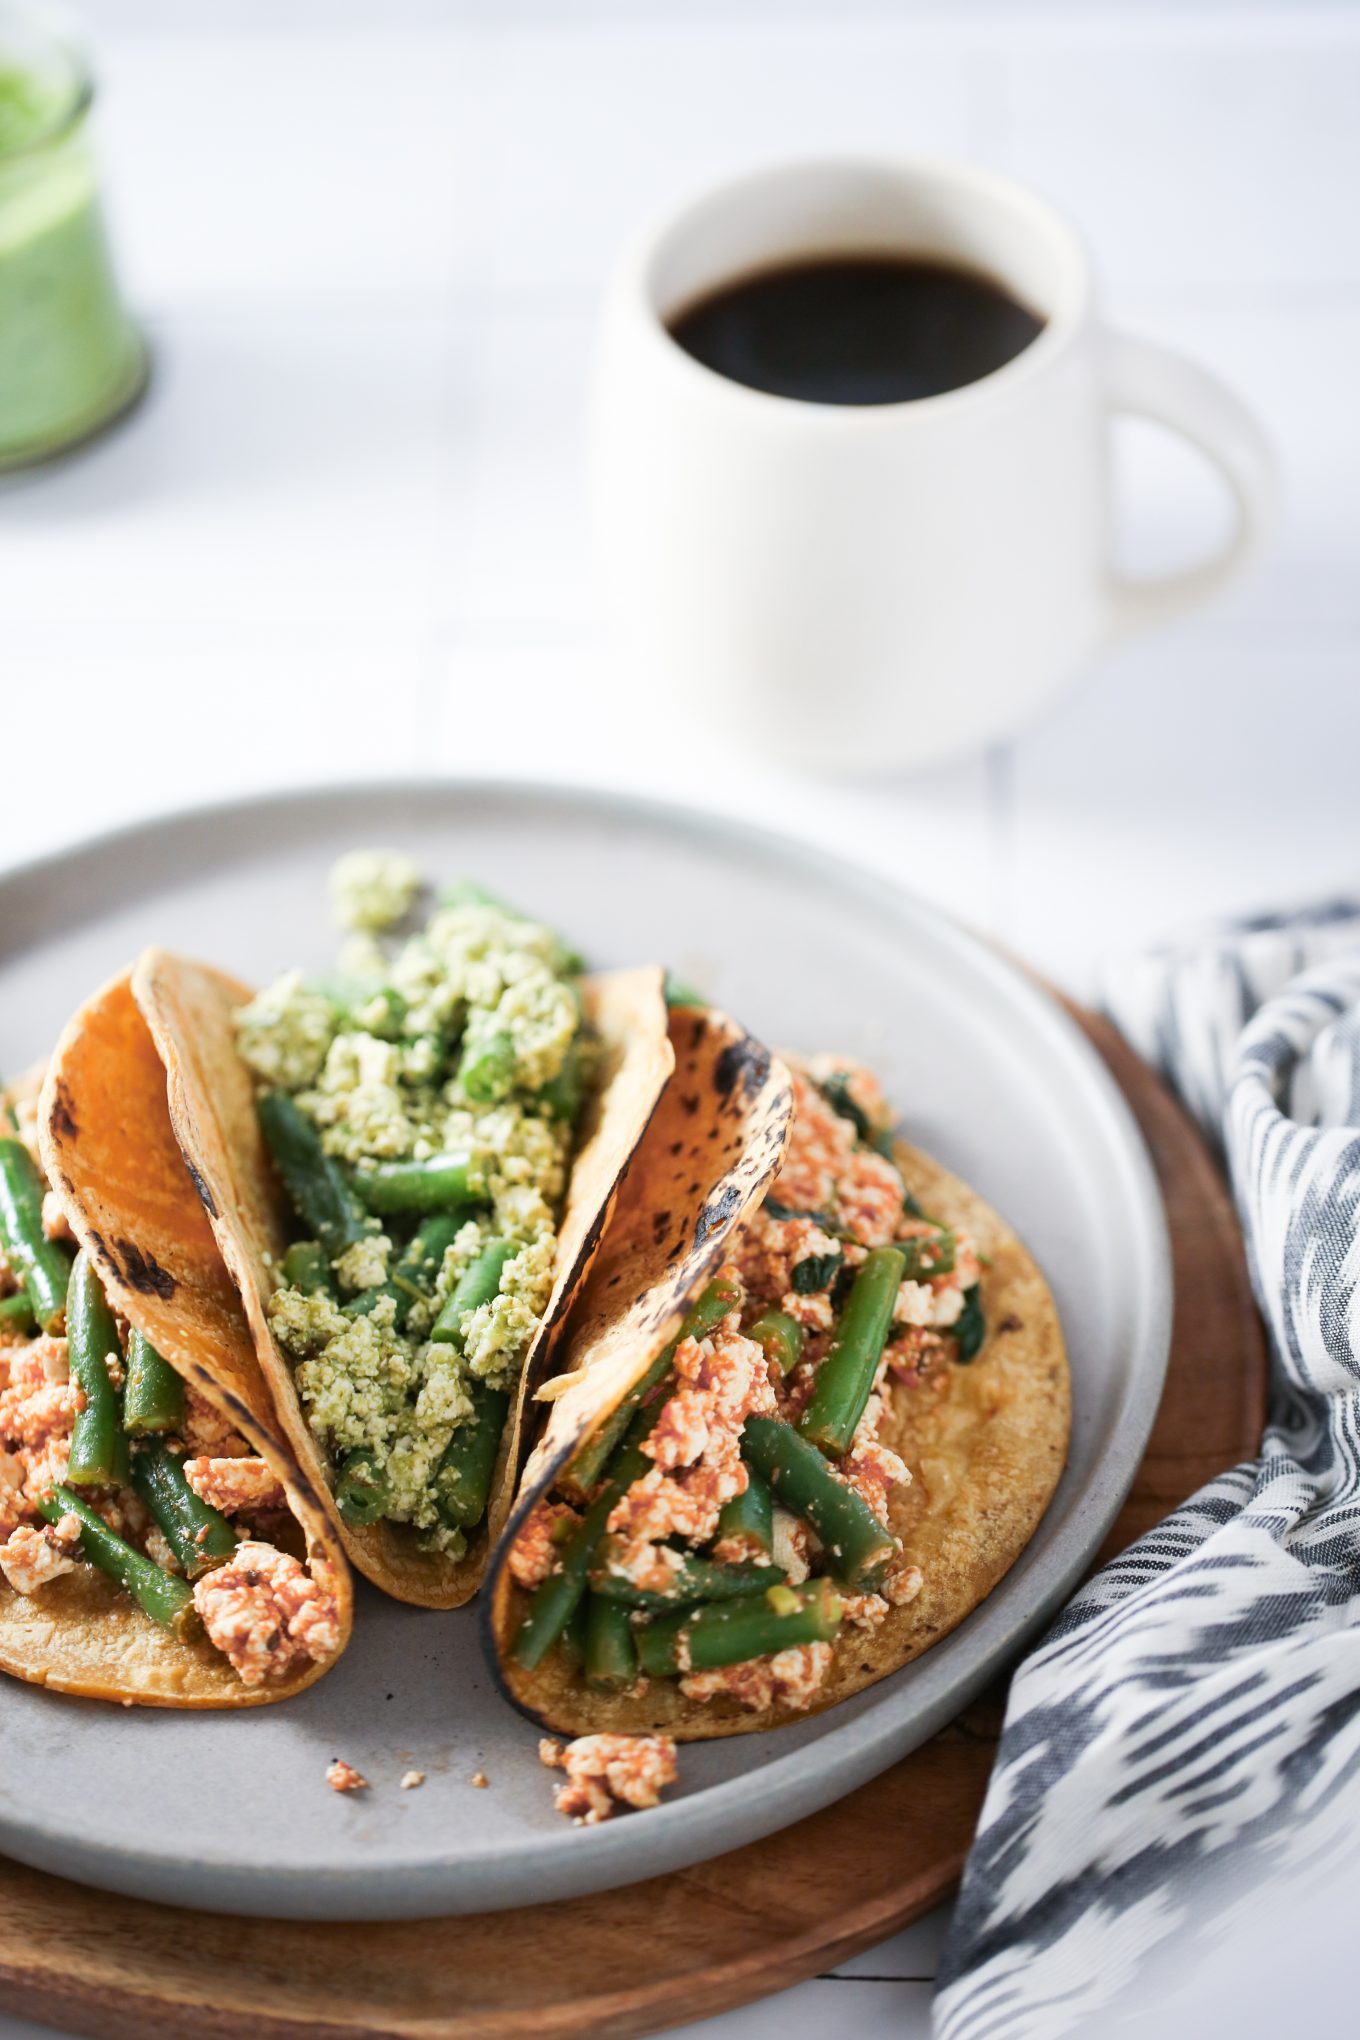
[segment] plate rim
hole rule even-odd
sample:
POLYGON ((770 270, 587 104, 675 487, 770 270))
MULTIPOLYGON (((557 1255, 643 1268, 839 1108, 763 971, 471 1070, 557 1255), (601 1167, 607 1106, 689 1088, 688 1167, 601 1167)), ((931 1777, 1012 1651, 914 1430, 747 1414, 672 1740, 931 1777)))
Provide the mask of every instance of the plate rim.
MULTIPOLYGON (((1028 1014, 1102 1109, 1142 1232, 1134 1258, 1146 1271, 1125 1391, 1105 1450, 1089 1472, 1084 1505, 1039 1554, 1045 1576, 1038 1592, 1018 1593, 1035 1561, 1031 1542, 994 1590, 949 1636, 915 1662, 909 1725, 878 1722, 898 1696, 890 1689, 818 1740, 816 1764, 802 1747, 665 1804, 648 1814, 646 1836, 663 1843, 664 1864, 639 1868, 634 1859, 649 1845, 628 1820, 537 1835, 501 1852, 459 1857, 445 1847, 380 1867, 243 1864, 238 1853, 193 1858, 195 1908, 330 1920, 382 1920, 492 1910, 577 1896, 676 1870, 764 1837, 846 1795, 918 1746, 960 1711, 1067 1598, 1103 1539, 1132 1485, 1160 1404, 1170 1348, 1172 1263, 1164 1209, 1147 1149, 1128 1103, 1095 1049, 1056 998, 1017 961, 932 902, 837 851, 731 812, 596 783, 481 775, 405 774, 335 780, 189 803, 87 835, 0 870, 0 914, 15 895, 178 833, 353 805, 436 798, 555 808, 578 817, 632 821, 760 859, 784 872, 808 869, 880 912, 928 923, 935 937, 1028 1014), (476 1865, 475 1904, 448 1889, 469 1862, 476 1865), (957 1672, 950 1663, 965 1638, 974 1646, 957 1672), (538 1890, 517 1889, 531 1860, 538 1890)), ((159 1902, 182 1904, 187 1858, 153 1846, 104 1843, 39 1826, 0 1807, 0 1848, 37 1868, 159 1902)), ((24 956, 41 932, 0 945, 0 960, 24 956)), ((98 920, 105 903, 75 925, 98 920)))

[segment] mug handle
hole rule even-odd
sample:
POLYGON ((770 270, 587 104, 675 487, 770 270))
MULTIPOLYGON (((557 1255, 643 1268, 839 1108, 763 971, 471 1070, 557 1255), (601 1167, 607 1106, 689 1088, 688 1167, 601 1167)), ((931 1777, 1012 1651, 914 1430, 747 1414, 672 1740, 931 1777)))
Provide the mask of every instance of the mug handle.
POLYGON ((1183 615, 1235 578, 1260 553, 1276 516, 1279 492, 1277 464, 1271 446, 1245 406, 1215 376, 1173 350, 1133 335, 1109 331, 1105 336, 1106 399, 1109 412, 1137 415, 1162 424, 1192 443, 1219 469, 1233 493, 1237 512, 1234 532, 1218 555, 1186 569, 1147 580, 1111 576, 1111 626, 1116 637, 1183 615))

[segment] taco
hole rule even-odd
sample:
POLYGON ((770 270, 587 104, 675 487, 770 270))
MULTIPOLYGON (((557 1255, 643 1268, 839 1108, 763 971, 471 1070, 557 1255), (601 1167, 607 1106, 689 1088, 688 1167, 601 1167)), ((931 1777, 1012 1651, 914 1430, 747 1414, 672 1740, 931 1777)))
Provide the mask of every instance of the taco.
POLYGON ((550 1341, 595 1252, 616 1188, 671 1070, 661 971, 649 968, 588 978, 551 930, 465 887, 446 895, 423 928, 403 936, 420 876, 395 853, 357 853, 337 867, 335 893, 352 934, 340 978, 308 981, 293 971, 259 994, 207 967, 150 950, 134 972, 134 991, 167 1067, 171 1117, 243 1300, 285 1437, 326 1504, 354 1566, 395 1598, 430 1607, 456 1607, 473 1595, 511 1503, 524 1401, 545 1368, 550 1341))
POLYGON ((834 1704, 905 1664, 954 1628, 996 1585, 1036 1529, 1064 1465, 1069 1423, 1069 1375, 1056 1311, 1044 1278, 1011 1229, 954 1175, 893 1135, 891 1114, 871 1073, 840 1058, 787 1059, 786 1093, 749 1129, 757 1154, 712 1152, 745 1173, 746 1195, 691 1165, 693 1130, 716 1128, 731 1101, 716 1083, 714 1013, 676 1013, 677 1072, 637 1157, 617 1213, 562 1341, 555 1396, 491 1577, 486 1622, 490 1653, 508 1697, 540 1724, 578 1736, 581 1759, 629 1752, 616 1738, 698 1739, 760 1730, 834 1704))
POLYGON ((351 1628, 350 1576, 323 1507, 282 1446, 244 1312, 171 1131, 164 1070, 123 975, 105 988, 68 1025, 47 1068, 8 1094, 9 1127, 0 1149, 0 1670, 37 1685, 119 1703, 188 1708, 244 1707, 284 1699, 315 1681, 344 1650, 351 1628))

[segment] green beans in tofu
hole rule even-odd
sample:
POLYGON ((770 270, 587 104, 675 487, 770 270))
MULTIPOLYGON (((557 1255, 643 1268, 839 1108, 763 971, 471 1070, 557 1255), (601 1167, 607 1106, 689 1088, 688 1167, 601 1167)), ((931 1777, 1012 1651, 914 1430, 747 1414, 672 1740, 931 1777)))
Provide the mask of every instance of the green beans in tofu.
POLYGON ((473 1416, 455 1430, 440 1461, 434 1480, 435 1497, 442 1517, 451 1526, 469 1530, 480 1524, 485 1516, 492 1478, 509 1408, 509 1391, 487 1387, 484 1383, 470 1383, 474 1407, 473 1416))
POLYGON ((483 1304, 492 1301, 498 1293, 503 1269, 519 1250, 518 1242, 498 1238, 488 1243, 461 1276, 439 1314, 431 1331, 431 1339, 437 1344, 449 1344, 461 1351, 464 1344, 463 1322, 466 1317, 483 1304))
POLYGON ((517 1663, 529 1670, 536 1668, 568 1624, 587 1589, 594 1554, 614 1507, 635 1481, 650 1469, 652 1462, 641 1448, 660 1416, 664 1401, 636 1410, 624 1440, 608 1468, 608 1477, 560 1548, 559 1568, 535 1588, 510 1650, 517 1663))
POLYGON ((478 1158, 464 1154, 439 1154, 422 1161, 379 1163, 356 1170, 354 1181, 358 1195, 369 1210, 383 1216, 438 1212, 471 1207, 485 1201, 487 1189, 485 1167, 478 1158))
POLYGON ((599 1548, 597 1562, 591 1569, 590 1582, 594 1596, 654 1612, 704 1602, 732 1599, 787 1582, 782 1569, 764 1564, 725 1563, 682 1555, 663 1591, 650 1591, 634 1585, 629 1579, 609 1570, 612 1540, 606 1536, 599 1548))
POLYGON ((559 1650, 566 1664, 573 1670, 580 1670, 584 1663, 590 1597, 587 1593, 581 1598, 564 1628, 559 1639, 559 1650))
POLYGON ((906 1260, 899 1248, 885 1247, 870 1251, 858 1269, 831 1345, 817 1371, 812 1397, 798 1424, 803 1436, 827 1452, 839 1454, 848 1450, 867 1404, 890 1329, 906 1260))
POLYGON ((641 1669, 650 1677, 667 1677, 686 1672, 715 1669, 775 1653, 795 1645, 834 1640, 841 1622, 842 1605, 829 1580, 817 1579, 801 1589, 783 1585, 733 1600, 703 1606, 634 1625, 634 1637, 641 1669))
POLYGON ((390 1285, 398 1294, 396 1324, 397 1330, 403 1330, 411 1307, 416 1301, 429 1297, 433 1290, 447 1251, 464 1221, 461 1214, 441 1212, 424 1218, 391 1270, 390 1285))
POLYGON ((905 1258, 905 1279, 926 1280, 953 1272, 956 1262, 956 1236, 952 1229, 946 1228, 932 1234, 918 1235, 897 1243, 905 1258))
POLYGON ((22 1290, 0 1300, 0 1329, 8 1328, 28 1335, 37 1329, 37 1321, 26 1290, 22 1290))
POLYGON ((608 1417, 591 1433, 557 1483, 568 1497, 583 1499, 595 1488, 608 1462, 641 1405, 670 1373, 678 1346, 687 1338, 700 1340, 712 1333, 729 1313, 742 1304, 742 1288, 730 1278, 719 1278, 710 1283, 689 1310, 678 1334, 608 1417))
POLYGON ((341 1465, 334 1490, 337 1507, 344 1521, 353 1527, 365 1527, 386 1516, 391 1500, 388 1484, 373 1452, 368 1447, 357 1447, 347 1453, 341 1465))
POLYGON ((69 1368, 83 1402, 73 1422, 66 1479, 72 1486, 104 1486, 124 1484, 128 1473, 127 1440, 122 1426, 118 1398, 109 1370, 110 1361, 121 1366, 122 1357, 116 1327, 100 1281, 87 1254, 81 1250, 70 1268, 66 1312, 69 1368))
POLYGON ((181 1459, 162 1442, 136 1447, 131 1454, 131 1485, 156 1521, 185 1576, 192 1581, 232 1556, 238 1542, 228 1518, 197 1495, 188 1482, 181 1459))
POLYGON ((259 1122, 272 1157, 290 1199, 308 1234, 318 1239, 332 1261, 375 1230, 374 1223, 339 1162, 325 1152, 318 1132, 286 1092, 275 1090, 262 1093, 257 1102, 259 1122))
POLYGON ((592 1593, 587 1597, 583 1665, 586 1684, 596 1690, 616 1692, 625 1690, 636 1682, 638 1675, 638 1658, 629 1611, 625 1605, 592 1593))
POLYGON ((323 1294, 333 1299, 338 1298, 338 1289, 327 1252, 319 1240, 300 1240, 289 1246, 283 1258, 281 1272, 284 1283, 306 1295, 323 1294))
POLYGON ((68 1250, 45 1236, 42 1218, 44 1186, 41 1174, 26 1147, 18 1139, 0 1138, 0 1245, 27 1293, 36 1320, 44 1333, 59 1331, 66 1308, 71 1259, 68 1250))
POLYGON ((769 1362, 785 1375, 800 1362, 804 1351, 805 1335, 803 1326, 788 1313, 775 1307, 763 1311, 746 1330, 745 1335, 761 1346, 769 1362))
POLYGON ((811 1527, 820 1541, 829 1570, 843 1585, 861 1591, 872 1591, 897 1548, 896 1539, 855 1491, 838 1480, 817 1448, 786 1423, 776 1418, 753 1416, 746 1419, 740 1448, 747 1463, 768 1482, 776 1501, 811 1527))
POLYGON ((185 1581, 165 1571, 117 1536, 92 1506, 67 1486, 58 1484, 38 1498, 38 1507, 47 1522, 56 1526, 65 1515, 74 1515, 81 1524, 81 1545, 85 1558, 130 1593, 148 1615, 182 1639, 198 1627, 191 1590, 185 1581))
POLYGON ((747 1466, 747 1485, 743 1492, 723 1504, 718 1519, 717 1541, 734 1540, 747 1552, 758 1552, 768 1557, 773 1551, 773 1498, 769 1486, 752 1467, 747 1466))
POLYGON ((494 1103, 507 1095, 514 1086, 517 1066, 514 1042, 509 1032, 497 1031, 465 1048, 457 1073, 459 1085, 468 1098, 478 1103, 494 1103))
POLYGON ((591 1061, 589 1038, 579 1033, 569 1045, 561 1066, 556 1075, 541 1087, 537 1095, 539 1104, 554 1120, 569 1124, 575 1121, 583 1103, 589 1077, 591 1061))
POLYGON ((139 1331, 132 1329, 128 1341, 122 1415, 123 1429, 130 1437, 177 1432, 183 1425, 185 1409, 184 1385, 179 1375, 139 1331))

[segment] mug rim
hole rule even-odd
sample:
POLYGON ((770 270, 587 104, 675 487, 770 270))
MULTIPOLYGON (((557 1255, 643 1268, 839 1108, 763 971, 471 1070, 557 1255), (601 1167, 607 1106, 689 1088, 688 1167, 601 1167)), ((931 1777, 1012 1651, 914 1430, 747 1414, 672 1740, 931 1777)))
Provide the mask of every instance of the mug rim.
POLYGON ((774 158, 714 180, 692 194, 638 235, 616 274, 614 293, 631 302, 663 358, 696 388, 726 393, 724 400, 750 407, 777 407, 787 416, 815 422, 822 429, 863 430, 989 401, 1047 367, 1089 320, 1093 295, 1092 263, 1084 240, 1067 215, 1026 184, 967 159, 934 154, 845 153, 774 158), (705 208, 793 177, 848 173, 885 175, 903 182, 943 184, 1029 215, 1030 224, 1047 237, 1067 272, 1068 291, 1056 309, 1043 308, 1043 328, 1017 355, 975 380, 933 395, 873 404, 837 404, 768 391, 736 381, 693 357, 674 337, 656 295, 655 269, 671 243, 705 208))

